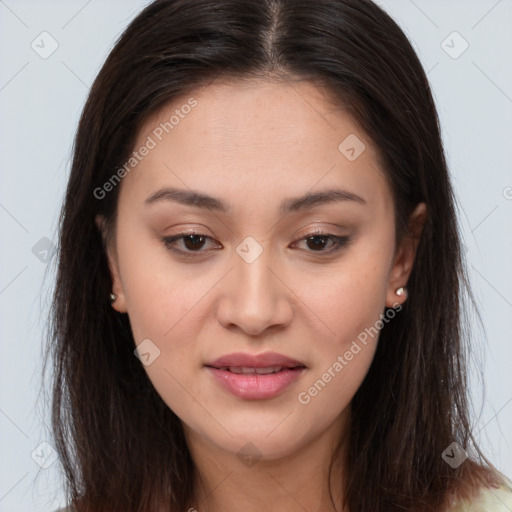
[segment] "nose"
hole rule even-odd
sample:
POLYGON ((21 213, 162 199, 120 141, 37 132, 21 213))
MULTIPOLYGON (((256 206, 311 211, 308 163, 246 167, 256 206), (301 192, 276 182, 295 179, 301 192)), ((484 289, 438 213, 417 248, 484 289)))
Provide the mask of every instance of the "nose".
POLYGON ((234 330, 238 329, 251 336, 259 336, 267 331, 287 327, 293 318, 292 293, 285 283, 284 277, 277 266, 270 261, 264 251, 255 262, 248 263, 237 255, 234 256, 234 268, 226 277, 226 282, 218 304, 217 315, 219 323, 227 329, 234 330))

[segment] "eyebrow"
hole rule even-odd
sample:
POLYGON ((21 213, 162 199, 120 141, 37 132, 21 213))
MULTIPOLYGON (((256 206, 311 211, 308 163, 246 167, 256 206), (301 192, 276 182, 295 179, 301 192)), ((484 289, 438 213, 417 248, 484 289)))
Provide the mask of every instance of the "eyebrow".
MULTIPOLYGON (((184 205, 197 207, 202 209, 206 209, 222 213, 227 213, 231 208, 230 204, 219 199, 197 191, 174 188, 167 187, 159 190, 150 195, 145 201, 144 205, 149 205, 163 201, 168 201, 177 202, 184 205)), ((366 200, 354 193, 349 191, 338 189, 328 189, 323 191, 313 192, 309 192, 300 197, 287 199, 282 202, 280 206, 280 210, 281 214, 285 214, 310 209, 317 206, 330 203, 345 201, 352 201, 361 204, 367 204, 366 200)))

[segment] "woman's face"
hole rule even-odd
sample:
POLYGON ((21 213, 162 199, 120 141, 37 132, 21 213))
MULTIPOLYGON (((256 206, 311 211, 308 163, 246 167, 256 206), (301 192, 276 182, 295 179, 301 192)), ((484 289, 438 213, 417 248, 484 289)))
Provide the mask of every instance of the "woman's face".
POLYGON ((290 454, 315 440, 342 429, 349 412, 349 403, 366 375, 375 352, 379 326, 393 321, 394 311, 382 320, 385 307, 397 306, 406 298, 395 295, 395 289, 406 284, 414 256, 415 242, 408 238, 395 250, 394 206, 391 193, 371 141, 342 109, 336 109, 320 89, 309 83, 289 85, 255 81, 217 82, 171 103, 151 118, 140 131, 135 147, 136 159, 127 164, 120 191, 115 241, 109 251, 116 310, 127 313, 146 373, 163 400, 181 419, 189 439, 235 454, 250 450, 269 460, 290 454))

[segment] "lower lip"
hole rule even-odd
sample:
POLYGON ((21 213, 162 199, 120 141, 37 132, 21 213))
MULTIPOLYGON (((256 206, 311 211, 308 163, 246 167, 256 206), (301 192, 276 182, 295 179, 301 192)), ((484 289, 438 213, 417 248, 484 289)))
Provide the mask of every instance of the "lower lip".
POLYGON ((225 370, 209 367, 207 368, 222 387, 240 398, 254 400, 259 400, 272 398, 280 394, 301 376, 306 368, 284 369, 276 373, 263 375, 254 373, 250 374, 238 374, 225 370))

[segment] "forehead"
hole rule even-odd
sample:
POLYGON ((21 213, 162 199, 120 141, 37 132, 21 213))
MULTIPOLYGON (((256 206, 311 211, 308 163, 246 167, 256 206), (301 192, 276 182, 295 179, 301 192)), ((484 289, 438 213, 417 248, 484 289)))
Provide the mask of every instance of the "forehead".
POLYGON ((272 195, 278 190, 294 190, 299 194, 318 186, 344 186, 368 197, 389 193, 376 149, 357 123, 334 99, 327 91, 310 82, 287 83, 257 79, 232 81, 217 81, 173 100, 150 117, 140 129, 134 149, 151 146, 126 181, 136 183, 139 194, 148 194, 157 187, 173 183, 182 187, 197 188, 208 186, 209 190, 234 195, 241 186, 246 192, 255 190, 272 195))

